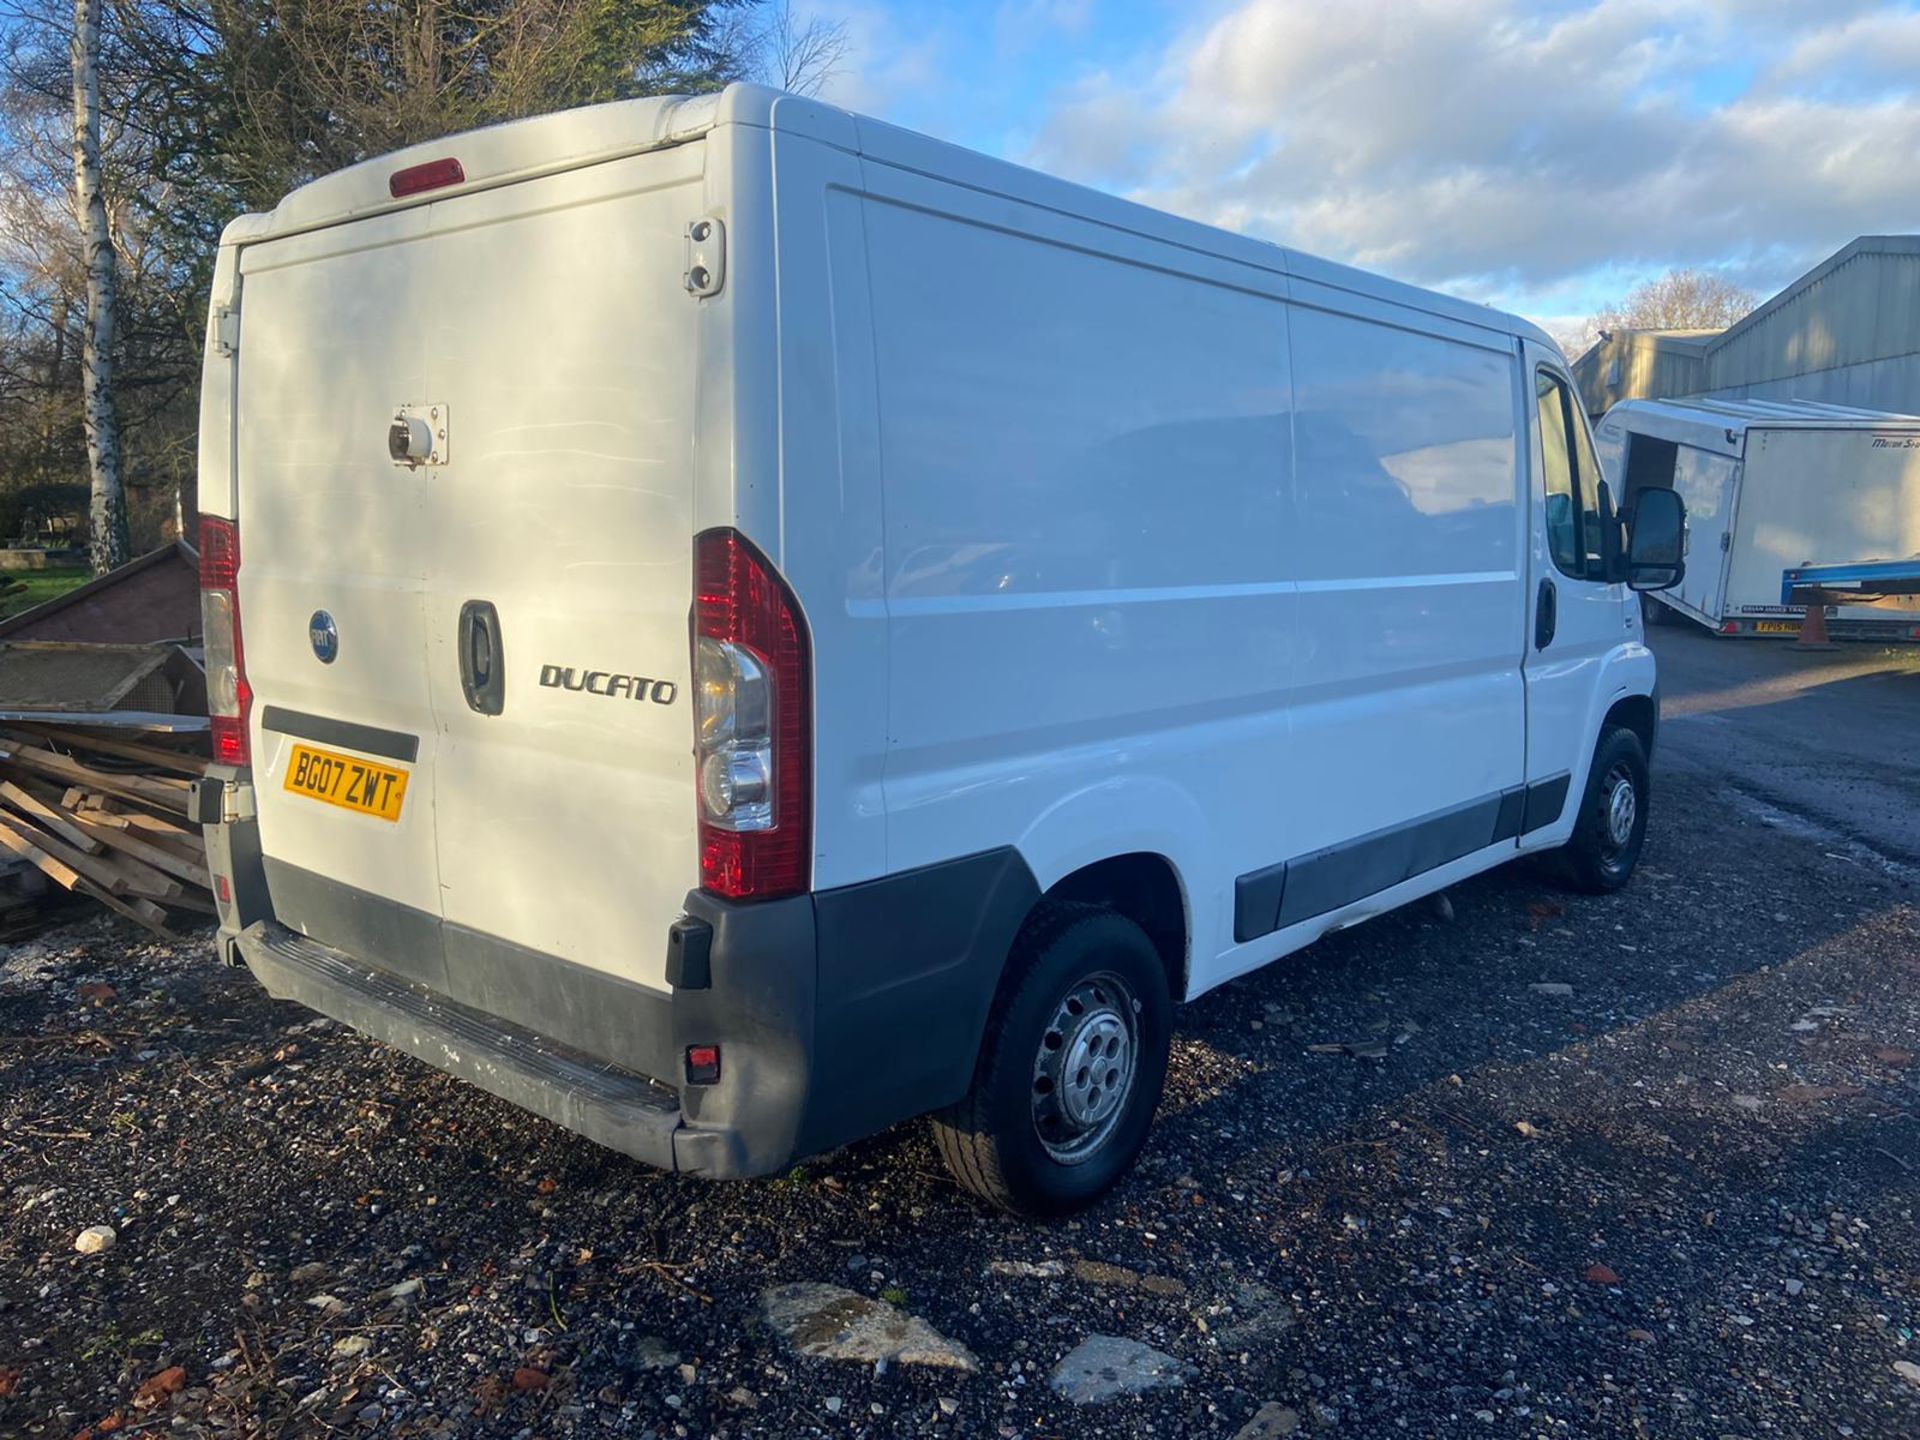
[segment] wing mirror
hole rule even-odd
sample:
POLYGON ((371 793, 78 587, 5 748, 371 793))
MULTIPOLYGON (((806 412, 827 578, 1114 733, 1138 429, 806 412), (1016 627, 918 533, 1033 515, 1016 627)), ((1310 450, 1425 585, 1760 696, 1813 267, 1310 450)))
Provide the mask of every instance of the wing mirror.
POLYGON ((1685 573, 1686 515, 1684 500, 1670 488, 1647 486, 1633 496, 1628 527, 1626 581, 1634 591, 1662 591, 1679 585, 1685 573))

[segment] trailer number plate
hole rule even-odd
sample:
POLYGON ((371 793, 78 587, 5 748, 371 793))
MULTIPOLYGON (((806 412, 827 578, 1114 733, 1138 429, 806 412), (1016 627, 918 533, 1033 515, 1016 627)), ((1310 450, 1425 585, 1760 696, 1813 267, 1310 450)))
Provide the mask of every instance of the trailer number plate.
POLYGON ((397 822, 401 813, 409 777, 406 771, 296 743, 291 749, 283 788, 295 794, 391 822, 397 822))
POLYGON ((1801 627, 1796 623, 1777 621, 1756 621, 1755 626, 1756 633, 1767 634, 1797 634, 1801 627))

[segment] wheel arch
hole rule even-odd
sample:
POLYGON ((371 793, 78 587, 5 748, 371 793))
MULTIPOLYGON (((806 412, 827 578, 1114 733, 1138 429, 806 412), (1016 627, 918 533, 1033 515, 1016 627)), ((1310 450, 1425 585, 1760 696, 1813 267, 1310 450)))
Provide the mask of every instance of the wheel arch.
POLYGON ((1016 844, 1044 896, 1106 905, 1141 925, 1162 955, 1173 1000, 1183 1002, 1189 994, 1197 937, 1208 933, 1209 917, 1201 913, 1192 878, 1205 874, 1212 833, 1207 817, 1190 792, 1159 776, 1132 775, 1109 778, 1061 797, 1033 820, 1016 844))
POLYGON ((1614 701, 1603 718, 1600 730, 1603 735, 1609 728, 1622 727, 1630 730, 1640 739, 1644 753, 1651 759, 1658 728, 1659 713, 1657 700, 1653 694, 1629 694, 1614 701))
POLYGON ((1165 855, 1146 851, 1131 851, 1089 863, 1057 880, 1046 892, 1044 899, 1098 905, 1137 923, 1152 942, 1166 971, 1169 993, 1177 1003, 1185 998, 1188 984, 1191 928, 1186 894, 1177 869, 1165 855))

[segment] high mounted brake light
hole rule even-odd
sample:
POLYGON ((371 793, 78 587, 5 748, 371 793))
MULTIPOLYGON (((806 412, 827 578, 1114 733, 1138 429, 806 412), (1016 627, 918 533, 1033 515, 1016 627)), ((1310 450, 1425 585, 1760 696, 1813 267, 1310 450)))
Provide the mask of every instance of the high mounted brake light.
POLYGON ((235 521, 203 515, 200 534, 200 574, 207 688, 213 760, 223 765, 245 766, 251 762, 248 723, 252 694, 246 678, 237 585, 241 546, 235 521))
POLYGON ((811 854, 811 707, 808 640, 792 595, 757 550, 734 530, 707 531, 696 538, 693 652, 701 886, 731 899, 763 899, 803 892, 809 882, 811 854))
POLYGON ((393 173, 389 180, 390 195, 396 199, 464 183, 466 177, 460 161, 452 156, 407 167, 393 173))

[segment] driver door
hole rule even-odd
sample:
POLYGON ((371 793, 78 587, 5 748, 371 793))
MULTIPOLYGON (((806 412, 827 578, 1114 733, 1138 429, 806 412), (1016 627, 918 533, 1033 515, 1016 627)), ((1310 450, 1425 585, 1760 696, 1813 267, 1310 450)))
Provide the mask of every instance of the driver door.
POLYGON ((1557 354, 1528 343, 1524 348, 1526 397, 1531 438, 1530 605, 1526 663, 1528 800, 1523 827, 1523 847, 1558 842, 1570 831, 1573 809, 1568 799, 1584 781, 1594 736, 1591 732, 1599 673, 1608 653, 1638 632, 1638 607, 1627 603, 1626 586, 1605 581, 1598 488, 1601 474, 1580 399, 1557 354))

